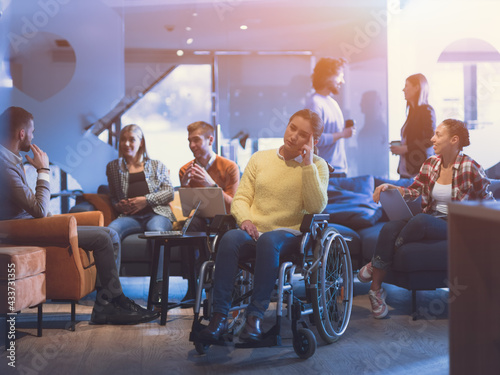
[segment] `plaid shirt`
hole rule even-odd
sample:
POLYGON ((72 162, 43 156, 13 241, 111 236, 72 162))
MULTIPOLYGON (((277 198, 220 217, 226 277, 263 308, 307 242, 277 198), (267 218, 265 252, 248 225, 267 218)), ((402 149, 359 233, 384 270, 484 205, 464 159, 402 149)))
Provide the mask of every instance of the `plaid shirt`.
MULTIPOLYGON (((170 179, 169 172, 163 163, 157 160, 147 159, 144 163, 144 173, 148 188, 150 193, 145 196, 148 204, 156 214, 169 218, 172 222, 177 221, 169 205, 174 197, 174 191, 172 183, 170 179)), ((113 205, 117 204, 120 200, 128 198, 129 174, 124 158, 120 158, 109 162, 106 168, 106 173, 110 190, 111 201, 113 205)))
MULTIPOLYGON (((452 201, 493 199, 492 193, 487 190, 490 183, 482 167, 470 157, 460 152, 453 165, 452 178, 452 201)), ((441 162, 442 164, 441 156, 430 156, 424 163, 414 181, 408 188, 404 188, 404 199, 414 200, 422 195, 422 209, 424 213, 432 213, 434 210, 431 193, 435 184, 439 177, 441 162)))

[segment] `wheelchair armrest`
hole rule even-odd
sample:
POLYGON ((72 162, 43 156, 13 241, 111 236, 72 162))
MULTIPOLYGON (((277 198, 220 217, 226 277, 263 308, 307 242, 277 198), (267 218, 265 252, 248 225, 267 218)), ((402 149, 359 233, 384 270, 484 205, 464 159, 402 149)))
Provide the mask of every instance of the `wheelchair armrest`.
POLYGON ((216 215, 210 224, 209 229, 210 233, 216 233, 225 232, 231 229, 233 229, 237 228, 237 226, 236 221, 232 215, 216 215))
POLYGON ((313 229, 313 225, 318 222, 328 221, 331 215, 327 214, 308 214, 304 215, 303 220, 301 224, 300 230, 302 233, 311 232, 313 229))

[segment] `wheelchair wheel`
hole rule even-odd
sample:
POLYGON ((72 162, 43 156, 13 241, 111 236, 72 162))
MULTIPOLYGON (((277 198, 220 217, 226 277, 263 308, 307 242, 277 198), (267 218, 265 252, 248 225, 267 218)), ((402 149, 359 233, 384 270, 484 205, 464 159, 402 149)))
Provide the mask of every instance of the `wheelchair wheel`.
POLYGON ((333 227, 328 227, 324 229, 320 240, 322 251, 318 250, 317 256, 321 258, 320 262, 317 267, 312 273, 310 283, 317 284, 317 288, 312 289, 311 295, 313 308, 314 320, 319 334, 326 343, 332 343, 338 340, 345 331, 348 325, 350 318, 352 306, 353 292, 353 276, 350 254, 346 243, 343 237, 333 227))
POLYGON ((302 359, 307 359, 312 356, 315 352, 317 344, 316 339, 312 331, 306 328, 299 328, 297 332, 293 339, 293 347, 296 354, 302 359))
POLYGON ((244 295, 251 290, 252 286, 252 277, 249 273, 245 271, 240 269, 235 279, 234 287, 232 293, 232 308, 236 308, 229 312, 228 317, 228 328, 229 332, 233 331, 233 335, 239 335, 244 326, 245 322, 244 310, 242 306, 249 303, 249 298, 244 295))

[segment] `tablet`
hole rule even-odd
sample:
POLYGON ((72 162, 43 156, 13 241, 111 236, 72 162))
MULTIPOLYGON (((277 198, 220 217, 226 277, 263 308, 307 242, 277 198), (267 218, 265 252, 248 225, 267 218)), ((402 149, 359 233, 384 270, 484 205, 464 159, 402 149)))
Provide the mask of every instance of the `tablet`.
POLYGON ((193 188, 181 187, 179 190, 182 211, 184 216, 188 216, 191 211, 196 207, 199 202, 201 202, 198 211, 197 216, 206 218, 210 218, 216 215, 225 215, 226 211, 222 188, 218 187, 201 187, 193 188))
POLYGON ((380 195, 380 202, 390 221, 397 220, 403 220, 410 219, 413 215, 410 209, 398 190, 399 189, 387 189, 389 190, 382 191, 380 195))

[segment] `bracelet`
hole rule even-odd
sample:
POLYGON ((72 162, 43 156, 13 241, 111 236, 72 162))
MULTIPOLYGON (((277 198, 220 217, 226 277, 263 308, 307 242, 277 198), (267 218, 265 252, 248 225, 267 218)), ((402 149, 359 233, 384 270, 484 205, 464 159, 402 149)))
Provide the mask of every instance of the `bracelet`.
POLYGON ((36 172, 39 172, 41 170, 50 171, 50 168, 40 168, 36 170, 38 171, 36 172))

